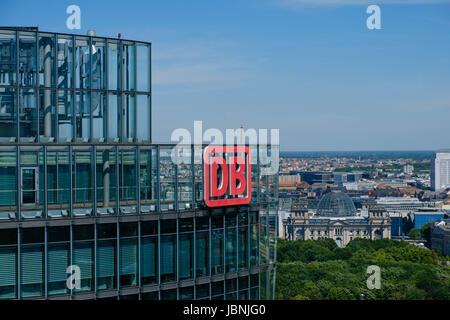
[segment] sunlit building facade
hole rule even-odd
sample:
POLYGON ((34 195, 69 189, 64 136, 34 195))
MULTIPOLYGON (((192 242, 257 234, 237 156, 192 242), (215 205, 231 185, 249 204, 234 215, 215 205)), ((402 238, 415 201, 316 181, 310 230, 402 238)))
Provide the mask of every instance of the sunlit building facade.
POLYGON ((0 299, 272 299, 274 294, 278 192, 278 175, 261 175, 260 155, 267 154, 267 147, 250 146, 252 157, 256 162, 252 167, 251 204, 210 208, 204 203, 202 150, 195 152, 194 146, 185 146, 190 160, 179 164, 172 160, 173 145, 151 144, 151 44, 145 42, 87 36, 41 32, 35 28, 0 28, 0 299), (67 284, 69 266, 80 267, 80 286, 71 289, 67 284))

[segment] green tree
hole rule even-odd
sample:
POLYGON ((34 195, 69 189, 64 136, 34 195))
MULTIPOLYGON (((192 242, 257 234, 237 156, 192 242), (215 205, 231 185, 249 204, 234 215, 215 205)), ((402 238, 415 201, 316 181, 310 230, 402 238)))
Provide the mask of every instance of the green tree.
POLYGON ((419 229, 413 228, 409 231, 408 236, 412 239, 421 239, 422 237, 421 231, 419 229))
POLYGON ((420 229, 423 239, 424 239, 429 243, 431 243, 431 231, 432 227, 434 224, 434 222, 430 222, 426 224, 420 229))
POLYGON ((330 300, 351 300, 355 299, 354 295, 352 293, 349 289, 342 287, 332 287, 329 292, 327 298, 330 300))

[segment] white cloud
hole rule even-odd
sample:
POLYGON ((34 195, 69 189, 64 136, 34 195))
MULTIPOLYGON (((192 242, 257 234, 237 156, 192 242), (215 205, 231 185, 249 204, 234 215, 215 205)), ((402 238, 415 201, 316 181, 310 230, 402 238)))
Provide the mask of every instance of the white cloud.
POLYGON ((241 55, 237 49, 239 45, 225 41, 206 41, 188 41, 181 43, 162 43, 158 45, 153 44, 153 84, 163 86, 167 88, 175 85, 179 89, 184 87, 190 90, 196 90, 201 88, 206 91, 212 87, 219 88, 233 86, 238 86, 250 82, 260 62, 256 58, 249 62, 247 57, 241 55))

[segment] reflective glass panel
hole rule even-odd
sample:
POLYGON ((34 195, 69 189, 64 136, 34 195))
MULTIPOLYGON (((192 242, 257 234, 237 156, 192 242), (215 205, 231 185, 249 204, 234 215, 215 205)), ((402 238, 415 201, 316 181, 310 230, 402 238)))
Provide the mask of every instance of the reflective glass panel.
POLYGON ((73 87, 73 42, 72 37, 68 36, 58 36, 57 43, 57 73, 58 77, 57 80, 57 86, 60 88, 69 88, 73 87))
POLYGON ((38 74, 40 86, 49 87, 55 86, 55 67, 56 49, 55 36, 50 34, 39 34, 39 76, 38 74))
POLYGON ((76 88, 90 88, 90 55, 89 42, 90 42, 88 38, 78 38, 77 36, 75 43, 76 43, 75 60, 75 70, 76 88))
POLYGON ((150 46, 146 44, 137 44, 137 66, 136 70, 137 74, 137 91, 143 91, 147 92, 150 91, 150 46))
POLYGON ((105 40, 93 38, 92 41, 92 89, 106 89, 106 44, 105 40))
POLYGON ((56 95, 55 97, 56 92, 49 89, 41 89, 39 93, 39 107, 40 105, 39 114, 39 118, 40 142, 54 142, 56 137, 56 95))
POLYGON ((13 31, 0 31, 0 85, 15 85, 17 80, 16 77, 17 73, 16 72, 17 68, 16 63, 16 33, 13 31))
POLYGON ((35 33, 21 32, 19 35, 19 85, 24 86, 35 86, 36 84, 37 65, 36 52, 36 38, 35 33))
POLYGON ((14 141, 17 136, 17 130, 16 132, 17 125, 17 121, 16 104, 17 106, 16 97, 16 90, 8 88, 0 88, 0 141, 7 142, 14 141))

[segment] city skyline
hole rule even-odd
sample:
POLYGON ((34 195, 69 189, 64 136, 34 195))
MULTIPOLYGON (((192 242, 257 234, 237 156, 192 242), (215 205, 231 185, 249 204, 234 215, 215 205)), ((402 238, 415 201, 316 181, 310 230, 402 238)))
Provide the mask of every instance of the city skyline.
POLYGON ((153 66, 153 120, 153 142, 169 142, 172 131, 178 128, 192 129, 194 120, 203 120, 205 128, 237 128, 242 124, 247 128, 279 128, 281 151, 382 150, 435 150, 449 147, 445 132, 450 114, 448 87, 450 83, 450 22, 450 5, 448 1, 377 1, 381 8, 382 30, 366 29, 366 0, 359 6, 353 1, 321 1, 311 5, 310 1, 292 1, 229 1, 218 6, 204 1, 189 2, 173 1, 168 3, 135 1, 131 3, 108 5, 104 2, 72 1, 49 2, 5 1, 0 16, 4 25, 38 25, 40 30, 81 34, 92 28, 101 36, 129 38, 152 42, 153 66), (82 14, 81 30, 67 30, 65 23, 67 18, 66 9, 70 4, 79 4, 82 14), (217 117, 217 110, 222 110, 221 116, 217 117))

